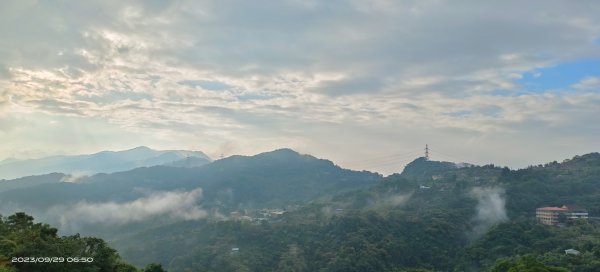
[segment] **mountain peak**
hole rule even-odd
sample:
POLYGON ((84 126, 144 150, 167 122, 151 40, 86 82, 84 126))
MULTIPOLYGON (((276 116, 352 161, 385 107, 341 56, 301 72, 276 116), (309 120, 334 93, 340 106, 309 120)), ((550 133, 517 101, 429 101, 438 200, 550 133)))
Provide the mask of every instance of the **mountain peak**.
POLYGON ((154 150, 146 146, 139 146, 137 147, 131 149, 129 149, 133 151, 134 150, 142 150, 147 151, 154 150))
POLYGON ((281 158, 288 157, 288 158, 301 156, 301 154, 289 148, 279 148, 281 149, 271 150, 273 151, 263 152, 250 157, 268 158, 272 158, 270 157, 277 158, 281 158))
POLYGON ((275 154, 282 154, 297 155, 301 155, 298 152, 290 148, 281 148, 272 151, 263 153, 264 154, 270 153, 275 154))
POLYGON ((406 177, 417 178, 427 178, 433 175, 446 170, 458 168, 456 164, 451 162, 435 161, 431 161, 424 157, 419 157, 406 165, 401 175, 406 177))
POLYGON ((116 152, 119 153, 127 153, 144 154, 156 152, 158 151, 145 146, 139 146, 128 150, 118 151, 116 152))

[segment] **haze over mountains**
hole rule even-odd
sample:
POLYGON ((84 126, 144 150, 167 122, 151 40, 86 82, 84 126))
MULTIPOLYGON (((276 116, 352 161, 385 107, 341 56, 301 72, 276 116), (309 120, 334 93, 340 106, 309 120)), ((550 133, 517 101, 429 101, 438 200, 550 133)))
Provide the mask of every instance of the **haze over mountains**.
MULTIPOLYGON (((169 225, 152 228, 112 242, 126 260, 139 265, 157 260, 171 271, 387 271, 391 272, 476 271, 514 271, 506 267, 525 262, 528 268, 538 267, 537 271, 576 271, 591 272, 600 271, 600 224, 589 221, 573 221, 560 228, 542 225, 535 220, 536 207, 575 203, 587 208, 591 215, 600 214, 600 153, 591 153, 563 161, 513 170, 492 165, 456 167, 451 163, 434 161, 418 158, 408 165, 401 174, 394 174, 379 180, 371 185, 348 192, 331 193, 309 202, 274 219, 258 222, 245 219, 180 221, 169 225), (578 256, 565 255, 565 250, 571 248, 580 251, 578 256)), ((239 212, 253 217, 252 212, 239 208, 239 212)), ((535 271, 524 269, 517 271, 535 271)))
POLYGON ((158 216, 166 216, 176 220, 202 218, 208 216, 216 216, 243 208, 259 208, 278 207, 307 202, 320 196, 371 186, 382 178, 378 174, 347 170, 334 165, 331 161, 319 159, 308 155, 302 155, 290 149, 282 149, 263 153, 253 156, 233 156, 198 167, 187 168, 164 165, 137 168, 132 170, 108 174, 97 174, 92 176, 79 178, 76 182, 66 182, 71 176, 60 174, 50 174, 0 182, 0 213, 7 214, 18 211, 25 211, 51 223, 59 225, 68 231, 80 231, 79 226, 109 223, 117 225, 154 219, 158 216), (64 215, 63 210, 71 210, 71 215, 64 215))
POLYGON ((24 160, 7 159, 0 162, 0 179, 12 179, 26 176, 47 174, 55 172, 59 173, 79 175, 89 175, 99 173, 110 173, 129 170, 134 168, 166 164, 183 167, 198 166, 211 162, 211 160, 207 155, 200 151, 172 150, 154 150, 144 146, 140 146, 132 149, 121 151, 104 151, 88 155, 56 156, 24 160))
MULTIPOLYGON (((224 270, 265 271, 287 271, 281 267, 305 267, 304 271, 394 271, 398 267, 426 268, 432 271, 481 271, 492 266, 496 259, 526 252, 544 253, 551 249, 551 258, 560 257, 565 246, 580 248, 591 256, 599 253, 592 250, 600 241, 582 245, 576 238, 582 235, 594 236, 600 229, 592 226, 562 233, 560 243, 534 243, 552 238, 552 230, 543 230, 533 221, 536 207, 574 203, 587 208, 593 216, 599 213, 600 178, 600 154, 593 153, 558 162, 516 170, 489 165, 482 166, 458 164, 417 158, 406 166, 402 173, 383 177, 376 173, 343 169, 330 161, 299 153, 290 149, 280 149, 251 156, 232 156, 202 165, 203 156, 191 157, 189 152, 167 151, 144 160, 162 164, 117 172, 78 177, 68 174, 56 173, 25 177, 0 182, 0 215, 23 211, 59 228, 63 234, 81 233, 106 239, 121 252, 126 261, 141 265, 156 261, 173 271, 220 271, 224 270), (493 237, 511 235, 516 232, 535 233, 536 239, 519 242, 518 250, 484 253, 507 240, 493 237), (169 157, 185 159, 165 162, 155 158, 169 157), (239 249, 233 256, 231 248, 239 249)), ((584 259, 584 265, 563 260, 554 264, 572 267, 576 271, 596 271, 593 262, 584 259)), ((141 147, 124 152, 120 160, 143 158, 138 154, 157 154, 161 152, 141 147)), ((102 153, 77 157, 88 161, 102 153)), ((73 159, 70 165, 85 165, 73 159)))

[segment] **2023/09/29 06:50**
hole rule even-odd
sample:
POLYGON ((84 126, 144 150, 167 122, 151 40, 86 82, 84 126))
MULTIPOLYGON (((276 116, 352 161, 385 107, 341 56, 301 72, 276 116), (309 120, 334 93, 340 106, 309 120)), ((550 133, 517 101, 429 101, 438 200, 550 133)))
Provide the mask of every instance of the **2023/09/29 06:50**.
POLYGON ((94 258, 90 257, 38 257, 12 257, 11 262, 14 263, 61 263, 65 262, 72 263, 89 263, 93 262, 94 258))

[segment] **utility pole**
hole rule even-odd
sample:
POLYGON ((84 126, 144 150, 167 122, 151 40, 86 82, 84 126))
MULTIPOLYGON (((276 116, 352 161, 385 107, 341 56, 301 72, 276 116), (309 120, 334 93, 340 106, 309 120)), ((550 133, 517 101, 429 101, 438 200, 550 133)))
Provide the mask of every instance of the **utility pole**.
POLYGON ((425 159, 428 160, 429 160, 429 151, 428 144, 426 144, 425 149, 425 159))

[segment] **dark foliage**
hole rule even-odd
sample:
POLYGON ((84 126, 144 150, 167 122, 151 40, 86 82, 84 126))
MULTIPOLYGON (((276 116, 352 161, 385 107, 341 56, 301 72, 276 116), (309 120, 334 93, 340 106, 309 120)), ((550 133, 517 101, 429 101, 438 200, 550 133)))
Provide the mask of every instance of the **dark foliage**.
MULTIPOLYGON (((104 240, 91 237, 81 237, 77 235, 59 237, 57 234, 58 230, 46 224, 40 223, 34 223, 34 218, 24 213, 20 212, 5 218, 0 215, 0 271, 7 272, 11 271, 42 272, 67 272, 71 271, 84 272, 137 272, 138 270, 133 266, 122 262, 116 250, 110 248, 104 240)), ((165 271, 163 270, 143 270, 147 271, 165 271)))
POLYGON ((450 271, 600 271, 600 226, 592 222, 569 222, 562 228, 538 224, 534 218, 535 208, 548 205, 578 204, 595 212, 600 178, 600 155, 590 154, 560 163, 553 163, 515 171, 490 165, 458 168, 435 165, 428 167, 429 161, 418 162, 421 169, 433 169, 421 173, 419 177, 404 174, 387 177, 374 187, 324 198, 269 222, 255 223, 239 221, 205 221, 180 223, 148 231, 118 243, 126 257, 136 262, 160 261, 173 271, 450 271), (476 236, 472 230, 477 226, 478 200, 472 195, 473 188, 500 188, 499 192, 506 201, 508 219, 491 226, 482 236, 476 236), (566 255, 564 250, 571 248, 581 250, 580 256, 566 255))

